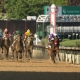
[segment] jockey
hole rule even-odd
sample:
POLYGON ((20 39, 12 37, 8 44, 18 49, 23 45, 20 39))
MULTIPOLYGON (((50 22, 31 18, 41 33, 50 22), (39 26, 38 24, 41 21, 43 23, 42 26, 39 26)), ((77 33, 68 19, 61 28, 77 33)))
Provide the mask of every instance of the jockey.
POLYGON ((7 38, 8 36, 9 38, 9 30, 6 28, 5 27, 3 34, 3 39, 7 38))
POLYGON ((0 30, 0 39, 2 39, 3 33, 1 27, 0 30))
POLYGON ((22 32, 19 30, 17 30, 14 35, 15 35, 16 39, 17 37, 17 35, 20 34, 22 40, 22 32))
POLYGON ((52 40, 54 40, 54 36, 59 38, 58 34, 54 33, 53 33, 49 35, 49 42, 52 40))
POLYGON ((16 31, 15 30, 13 34, 14 38, 13 36, 14 39, 13 44, 10 46, 13 47, 17 39, 17 35, 20 34, 22 40, 22 32, 19 30, 16 31))
MULTIPOLYGON (((50 42, 54 40, 54 37, 57 37, 59 40, 59 36, 55 33, 51 33, 53 34, 50 34, 48 39, 49 41, 50 42)), ((49 43, 48 47, 51 48, 50 44, 49 43)))
POLYGON ((25 42, 28 37, 31 37, 32 39, 32 34, 29 29, 24 33, 24 37, 23 35, 24 39, 24 45, 25 47, 25 42))
POLYGON ((19 30, 15 31, 13 33, 13 39, 16 40, 17 40, 17 35, 20 34, 22 40, 22 32, 19 30))
POLYGON ((25 32, 24 37, 25 38, 30 37, 32 34, 29 29, 25 32))
POLYGON ((22 33, 19 29, 18 31, 17 29, 16 34, 20 34, 22 37, 22 33))

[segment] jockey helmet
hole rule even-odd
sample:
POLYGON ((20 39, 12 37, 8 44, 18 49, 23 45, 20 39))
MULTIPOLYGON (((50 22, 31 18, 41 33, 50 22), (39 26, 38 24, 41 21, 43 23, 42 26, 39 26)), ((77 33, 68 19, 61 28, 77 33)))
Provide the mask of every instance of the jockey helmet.
POLYGON ((26 36, 31 36, 32 34, 29 29, 25 32, 26 36))
POLYGON ((26 33, 28 33, 29 35, 30 31, 29 28, 26 33))
POLYGON ((53 34, 54 36, 59 38, 58 34, 54 33, 53 34))
POLYGON ((50 37, 53 37, 53 34, 50 34, 50 37))
POLYGON ((18 30, 17 29, 16 34, 21 34, 21 32, 22 31, 18 30))
POLYGON ((5 27, 4 32, 7 32, 9 30, 6 28, 5 27))

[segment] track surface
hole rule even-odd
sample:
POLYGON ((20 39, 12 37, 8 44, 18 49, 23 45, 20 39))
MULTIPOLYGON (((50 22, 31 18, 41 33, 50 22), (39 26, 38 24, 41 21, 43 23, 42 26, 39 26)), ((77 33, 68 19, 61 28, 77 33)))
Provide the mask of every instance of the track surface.
POLYGON ((76 65, 67 63, 65 62, 61 62, 57 61, 56 64, 52 63, 50 60, 46 59, 32 59, 31 62, 28 60, 25 61, 21 60, 14 62, 16 61, 10 60, 0 60, 0 71, 28 71, 33 72, 31 71, 40 72, 80 72, 80 65, 76 65))
POLYGON ((56 64, 52 64, 52 62, 48 59, 32 59, 31 62, 28 60, 24 61, 20 60, 15 62, 16 61, 10 60, 0 60, 0 80, 80 80, 80 65, 76 65, 67 63, 65 62, 59 62, 58 60, 56 64))

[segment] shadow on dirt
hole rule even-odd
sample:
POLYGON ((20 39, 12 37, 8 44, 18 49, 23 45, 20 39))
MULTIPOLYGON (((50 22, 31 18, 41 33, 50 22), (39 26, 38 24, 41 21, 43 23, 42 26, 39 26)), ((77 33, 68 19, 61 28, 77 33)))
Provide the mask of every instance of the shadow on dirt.
POLYGON ((69 72, 70 73, 64 72, 59 72, 61 73, 53 72, 5 72, 1 71, 0 74, 0 80, 80 80, 80 73, 77 73, 73 72, 75 73, 71 73, 69 72))

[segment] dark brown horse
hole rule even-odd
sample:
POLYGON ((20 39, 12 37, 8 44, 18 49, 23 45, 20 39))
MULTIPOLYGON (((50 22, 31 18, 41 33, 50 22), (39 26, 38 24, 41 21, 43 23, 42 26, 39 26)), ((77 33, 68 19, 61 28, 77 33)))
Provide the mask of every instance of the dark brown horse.
POLYGON ((26 57, 31 59, 32 58, 33 48, 33 38, 31 37, 27 37, 24 42, 25 48, 24 47, 25 51, 25 55, 26 57))
POLYGON ((2 53, 4 56, 2 57, 7 58, 8 58, 9 52, 10 43, 10 39, 7 37, 3 39, 1 39, 1 45, 2 53))
MULTIPOLYGON (((49 46, 47 49, 49 55, 51 60, 55 63, 56 57, 57 54, 59 58, 59 53, 58 55, 59 51, 59 38, 55 36, 54 39, 55 40, 50 41, 49 46)), ((60 61, 60 58, 59 59, 60 61)))
POLYGON ((24 52, 23 43, 20 35, 18 33, 17 37, 13 42, 13 46, 11 48, 13 57, 16 59, 17 59, 21 58, 22 60, 24 52))

